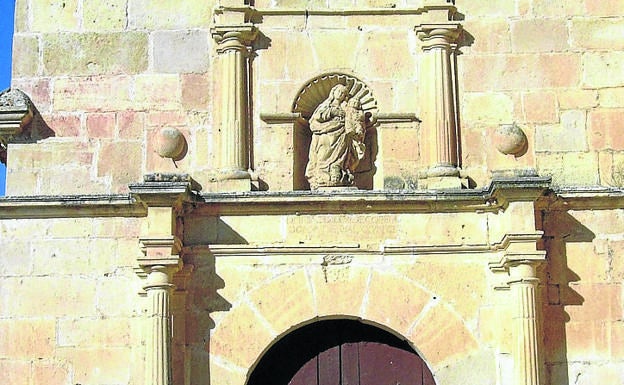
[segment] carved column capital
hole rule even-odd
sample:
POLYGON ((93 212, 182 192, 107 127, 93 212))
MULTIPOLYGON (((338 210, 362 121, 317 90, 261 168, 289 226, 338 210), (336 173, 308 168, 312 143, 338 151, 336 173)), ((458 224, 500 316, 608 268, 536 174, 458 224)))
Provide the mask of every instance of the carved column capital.
POLYGON ((254 42, 258 35, 258 29, 252 25, 242 25, 238 26, 217 26, 211 29, 211 31, 213 38, 218 44, 217 49, 217 53, 221 54, 230 51, 235 51, 245 53, 251 52, 253 42, 254 42))
POLYGON ((462 30, 461 24, 457 23, 438 23, 434 24, 421 24, 416 26, 416 34, 423 43, 421 48, 426 51, 433 48, 450 49, 455 47, 462 30))

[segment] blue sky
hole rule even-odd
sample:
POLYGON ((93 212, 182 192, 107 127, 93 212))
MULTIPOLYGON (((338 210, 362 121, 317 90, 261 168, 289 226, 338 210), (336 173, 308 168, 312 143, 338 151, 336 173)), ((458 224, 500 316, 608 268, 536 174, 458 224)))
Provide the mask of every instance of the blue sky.
MULTIPOLYGON (((4 90, 10 86, 11 76, 11 60, 14 14, 14 10, 15 0, 0 0, 0 90, 4 90)), ((5 189, 6 169, 4 165, 0 163, 0 196, 5 196, 5 189)))

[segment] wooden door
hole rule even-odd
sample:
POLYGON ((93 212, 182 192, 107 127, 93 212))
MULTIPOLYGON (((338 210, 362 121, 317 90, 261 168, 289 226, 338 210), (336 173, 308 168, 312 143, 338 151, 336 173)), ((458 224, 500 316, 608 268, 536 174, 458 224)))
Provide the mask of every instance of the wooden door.
POLYGON ((415 353, 379 342, 362 341, 345 343, 330 348, 318 354, 302 366, 289 383, 289 385, 435 385, 431 373, 422 360, 415 353))
POLYGON ((251 374, 247 385, 435 385, 432 375, 424 361, 414 352, 406 341, 376 327, 353 320, 328 320, 319 321, 296 330, 288 334, 267 351, 251 374))

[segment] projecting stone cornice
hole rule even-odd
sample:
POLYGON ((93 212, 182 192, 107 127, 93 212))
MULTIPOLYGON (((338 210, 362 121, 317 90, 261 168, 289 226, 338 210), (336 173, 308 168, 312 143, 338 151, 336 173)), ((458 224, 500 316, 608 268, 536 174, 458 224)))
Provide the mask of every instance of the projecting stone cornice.
MULTIPOLYGON (((390 191, 346 190, 271 192, 198 193, 197 187, 189 176, 176 176, 186 180, 172 180, 167 176, 161 181, 155 176, 148 176, 146 182, 130 185, 131 195, 26 196, 0 198, 0 219, 21 218, 88 217, 98 216, 103 217, 143 217, 147 215, 147 207, 171 207, 185 205, 192 207, 194 215, 274 215, 279 214, 378 213, 493 212, 503 211, 511 201, 539 201, 549 191, 550 177, 535 177, 494 179, 487 187, 480 189, 450 190, 394 190, 390 191)), ((620 191, 620 199, 624 199, 624 192, 620 191)))
MULTIPOLYGON (((330 191, 249 192, 241 193, 192 193, 192 199, 186 203, 194 205, 194 215, 262 215, 269 214, 386 213, 483 212, 497 212, 505 209, 510 202, 525 201, 534 201, 536 209, 547 211, 560 211, 582 209, 611 209, 624 207, 624 188, 594 186, 550 187, 550 178, 544 177, 494 179, 487 187, 480 189, 456 190, 370 191, 358 190, 330 191)), ((0 198, 0 219, 11 219, 77 217, 143 217, 147 215, 146 203, 140 200, 139 196, 147 197, 152 194, 165 200, 158 204, 170 204, 181 196, 188 196, 189 186, 187 182, 148 182, 134 185, 134 194, 18 196, 0 198), (152 188, 154 183, 158 183, 158 193, 152 188)))

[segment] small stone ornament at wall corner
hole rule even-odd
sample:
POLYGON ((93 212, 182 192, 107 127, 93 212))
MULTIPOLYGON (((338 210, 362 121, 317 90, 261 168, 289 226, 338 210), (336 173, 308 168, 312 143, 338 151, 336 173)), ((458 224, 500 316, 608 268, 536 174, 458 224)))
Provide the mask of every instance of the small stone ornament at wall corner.
POLYGON ((184 158, 188 150, 188 145, 186 139, 180 130, 175 128, 167 127, 157 131, 156 142, 156 151, 160 157, 172 159, 175 162, 184 158))
POLYGON ((494 131, 492 139, 497 150, 504 155, 512 155, 517 158, 525 154, 528 148, 528 140, 523 130, 515 123, 501 125, 494 131))

